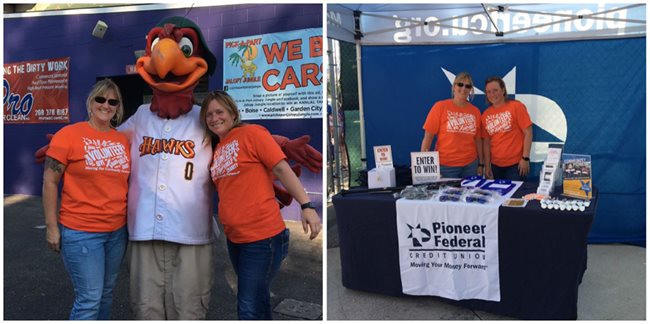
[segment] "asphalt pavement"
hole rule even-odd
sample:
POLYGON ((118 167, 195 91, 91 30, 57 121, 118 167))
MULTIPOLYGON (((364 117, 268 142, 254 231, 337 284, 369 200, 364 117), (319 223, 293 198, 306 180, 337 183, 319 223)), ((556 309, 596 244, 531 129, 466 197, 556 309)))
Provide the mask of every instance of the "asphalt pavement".
MULTIPOLYGON (((60 256, 47 248, 45 241, 44 218, 40 196, 4 195, 4 310, 3 319, 8 320, 67 320, 74 298, 71 283, 60 256)), ((293 221, 286 221, 286 225, 291 231, 290 251, 281 268, 272 286, 273 317, 277 320, 323 320, 322 304, 323 300, 322 286, 323 270, 323 233, 312 242, 302 231, 301 223, 293 221)), ((212 320, 236 320, 236 278, 228 257, 224 234, 216 240, 215 277, 207 319, 212 320)), ((129 306, 128 293, 129 282, 127 265, 124 260, 114 293, 112 319, 121 320, 133 319, 133 314, 129 306)))
MULTIPOLYGON (((578 320, 646 320, 646 249, 636 246, 617 244, 589 244, 588 249, 588 266, 579 289, 578 304, 578 320)), ((513 320, 513 318, 453 305, 435 297, 421 296, 412 296, 394 297, 348 289, 342 285, 337 223, 334 209, 330 203, 327 209, 327 320, 513 320)))
MULTIPOLYGON (((392 297, 352 290, 342 287, 336 216, 330 204, 327 215, 326 230, 315 241, 309 241, 303 233, 299 223, 291 221, 285 222, 292 232, 290 252, 272 286, 273 317, 277 320, 321 320, 326 316, 327 320, 506 320, 511 318, 452 305, 434 297, 392 297), (327 232, 327 309, 324 317, 322 307, 323 257, 322 253, 323 237, 327 232)), ((73 300, 72 287, 59 255, 46 248, 41 197, 13 195, 4 197, 4 320, 67 320, 73 300)), ((605 245, 589 245, 588 269, 579 290, 578 320, 646 320, 646 249, 640 247, 616 244, 605 245)), ((216 274, 208 316, 212 320, 236 320, 236 280, 227 255, 224 235, 215 242, 216 250, 215 266, 216 274)), ((128 276, 126 263, 123 263, 115 291, 112 319, 125 320, 133 318, 128 301, 128 276)))

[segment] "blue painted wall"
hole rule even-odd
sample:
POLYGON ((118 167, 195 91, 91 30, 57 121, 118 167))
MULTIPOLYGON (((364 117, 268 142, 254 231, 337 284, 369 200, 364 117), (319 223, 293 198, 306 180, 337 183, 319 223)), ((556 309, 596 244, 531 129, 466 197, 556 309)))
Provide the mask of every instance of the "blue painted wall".
MULTIPOLYGON (((209 89, 221 88, 223 71, 222 65, 223 39, 228 38, 308 28, 322 27, 322 6, 318 4, 266 4, 262 5, 235 5, 131 12, 11 18, 4 17, 4 63, 70 56, 69 96, 71 124, 86 119, 85 100, 88 92, 98 77, 125 75, 126 66, 135 63, 134 51, 144 49, 146 44, 145 37, 150 29, 167 16, 185 16, 195 22, 201 27, 209 47, 218 60, 217 68, 209 80, 209 89), (94 38, 91 33, 98 19, 106 22, 109 27, 103 39, 94 38)), ((33 153, 46 143, 45 133, 54 133, 67 124, 4 124, 4 194, 41 195, 43 167, 34 163, 33 153)), ((307 120, 299 127, 287 128, 279 121, 271 121, 263 124, 273 132, 276 128, 284 130, 279 134, 292 138, 305 134, 307 128, 312 138, 311 144, 322 153, 322 130, 320 119, 307 120)), ((310 176, 320 181, 320 175, 310 176)))

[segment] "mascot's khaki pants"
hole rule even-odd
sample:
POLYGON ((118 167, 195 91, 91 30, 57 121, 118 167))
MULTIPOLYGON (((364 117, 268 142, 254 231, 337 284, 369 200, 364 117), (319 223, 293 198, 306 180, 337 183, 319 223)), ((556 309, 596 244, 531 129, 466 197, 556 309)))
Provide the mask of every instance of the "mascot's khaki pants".
POLYGON ((183 320, 206 319, 213 279, 213 245, 187 245, 163 241, 129 241, 130 295, 131 305, 136 319, 157 320, 183 320))

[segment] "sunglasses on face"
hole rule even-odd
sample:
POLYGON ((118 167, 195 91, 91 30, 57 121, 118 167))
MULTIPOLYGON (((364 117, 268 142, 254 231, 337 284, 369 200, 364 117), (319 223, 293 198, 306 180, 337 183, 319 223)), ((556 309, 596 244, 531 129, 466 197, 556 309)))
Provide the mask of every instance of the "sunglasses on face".
POLYGON ((119 105, 119 100, 115 99, 107 99, 104 97, 100 96, 96 96, 93 100, 99 104, 102 104, 108 101, 108 104, 112 106, 116 106, 119 105))
POLYGON ((468 89, 472 89, 473 88, 472 84, 467 84, 460 82, 459 82, 455 84, 459 87, 464 87, 468 89))

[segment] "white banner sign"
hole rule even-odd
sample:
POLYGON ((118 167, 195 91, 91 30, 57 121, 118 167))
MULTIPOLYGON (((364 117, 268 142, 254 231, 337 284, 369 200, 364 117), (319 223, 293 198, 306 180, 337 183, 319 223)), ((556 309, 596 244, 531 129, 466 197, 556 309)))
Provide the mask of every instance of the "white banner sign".
POLYGON ((486 205, 451 202, 440 202, 400 199, 396 202, 397 212, 397 223, 401 279, 404 294, 413 295, 433 295, 455 300, 478 299, 500 302, 499 261, 498 250, 498 209, 502 200, 486 205))
POLYGON ((417 184, 433 182, 440 179, 440 171, 439 169, 440 165, 439 154, 436 150, 432 152, 411 152, 411 160, 412 182, 413 184, 417 184))

